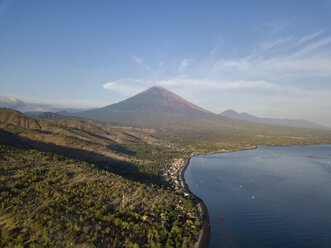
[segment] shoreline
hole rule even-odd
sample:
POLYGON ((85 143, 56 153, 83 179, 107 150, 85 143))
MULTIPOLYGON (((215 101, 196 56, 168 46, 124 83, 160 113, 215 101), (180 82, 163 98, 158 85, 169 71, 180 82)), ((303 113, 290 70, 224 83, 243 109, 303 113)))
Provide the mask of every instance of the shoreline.
POLYGON ((180 177, 184 191, 185 192, 186 192, 195 198, 197 202, 198 210, 200 211, 202 219, 202 227, 199 234, 198 239, 195 245, 194 244, 194 248, 208 248, 209 244, 211 231, 210 226, 210 221, 209 217, 208 210, 203 200, 197 196, 191 191, 186 182, 184 176, 186 170, 189 165, 191 158, 195 156, 208 155, 223 153, 228 152, 232 152, 257 149, 260 146, 254 146, 250 147, 247 147, 243 149, 234 150, 226 151, 221 151, 203 154, 196 154, 189 156, 186 160, 185 164, 182 168, 181 170, 180 177))
POLYGON ((210 222, 209 217, 208 210, 203 200, 199 198, 199 197, 192 193, 187 184, 184 178, 184 175, 192 157, 191 155, 186 161, 185 165, 184 166, 181 171, 181 180, 183 185, 184 191, 185 191, 195 198, 197 202, 199 211, 201 212, 202 220, 202 227, 199 234, 198 239, 195 245, 193 246, 196 248, 208 248, 210 237, 210 222))

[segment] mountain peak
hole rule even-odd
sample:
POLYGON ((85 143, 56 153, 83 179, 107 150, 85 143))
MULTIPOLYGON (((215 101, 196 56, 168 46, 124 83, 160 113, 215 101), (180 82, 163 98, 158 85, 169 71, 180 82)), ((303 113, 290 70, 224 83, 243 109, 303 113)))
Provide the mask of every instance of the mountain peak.
POLYGON ((109 106, 119 105, 126 106, 125 109, 132 108, 132 107, 141 111, 165 113, 170 114, 187 114, 192 113, 197 111, 200 112, 210 113, 210 112, 191 103, 181 97, 170 91, 160 86, 154 86, 150 88, 121 102, 116 104, 111 105, 109 106))
POLYGON ((232 109, 227 109, 227 110, 220 114, 223 114, 221 115, 230 114, 237 114, 239 113, 232 109))
MULTIPOLYGON (((170 91, 165 88, 161 86, 153 86, 137 94, 138 95, 145 93, 146 93, 150 94, 154 92, 154 93, 157 92, 161 93, 170 92, 170 91)), ((133 96, 134 97, 137 95, 133 96)))
POLYGON ((153 86, 148 89, 147 88, 147 92, 149 90, 155 90, 155 89, 159 90, 163 90, 168 91, 168 90, 161 86, 155 85, 157 86, 153 86))

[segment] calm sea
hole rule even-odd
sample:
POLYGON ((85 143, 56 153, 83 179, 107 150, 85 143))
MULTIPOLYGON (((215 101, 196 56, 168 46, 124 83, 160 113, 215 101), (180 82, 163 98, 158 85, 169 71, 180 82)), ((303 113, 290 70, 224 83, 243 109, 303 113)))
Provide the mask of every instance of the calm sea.
POLYGON ((211 225, 211 232, 210 247, 246 247, 250 248, 267 247, 285 248, 290 247, 298 248, 302 247, 331 248, 331 145, 319 145, 317 146, 262 147, 252 150, 193 157, 185 173, 185 178, 192 192, 203 199, 208 209, 211 225))

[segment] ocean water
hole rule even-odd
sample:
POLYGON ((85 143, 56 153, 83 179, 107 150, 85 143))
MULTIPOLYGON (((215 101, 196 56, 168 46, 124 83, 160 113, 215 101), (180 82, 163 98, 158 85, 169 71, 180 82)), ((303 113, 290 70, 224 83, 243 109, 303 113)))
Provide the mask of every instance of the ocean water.
POLYGON ((261 147, 251 150, 193 157, 185 173, 185 179, 192 192, 204 200, 209 212, 211 231, 210 247, 240 247, 257 248, 262 247, 293 248, 306 247, 331 248, 331 145, 318 145, 316 146, 261 147))

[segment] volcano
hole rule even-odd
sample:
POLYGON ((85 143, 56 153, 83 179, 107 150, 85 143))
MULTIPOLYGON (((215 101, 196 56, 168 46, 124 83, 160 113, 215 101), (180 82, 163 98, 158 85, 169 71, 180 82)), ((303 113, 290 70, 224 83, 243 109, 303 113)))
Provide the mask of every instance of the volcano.
POLYGON ((98 121, 124 125, 129 125, 149 127, 154 127, 163 126, 171 123, 174 124, 179 122, 183 123, 209 119, 220 119, 223 118, 190 102, 162 87, 158 86, 154 86, 121 102, 100 108, 77 113, 75 113, 75 116, 98 121))

